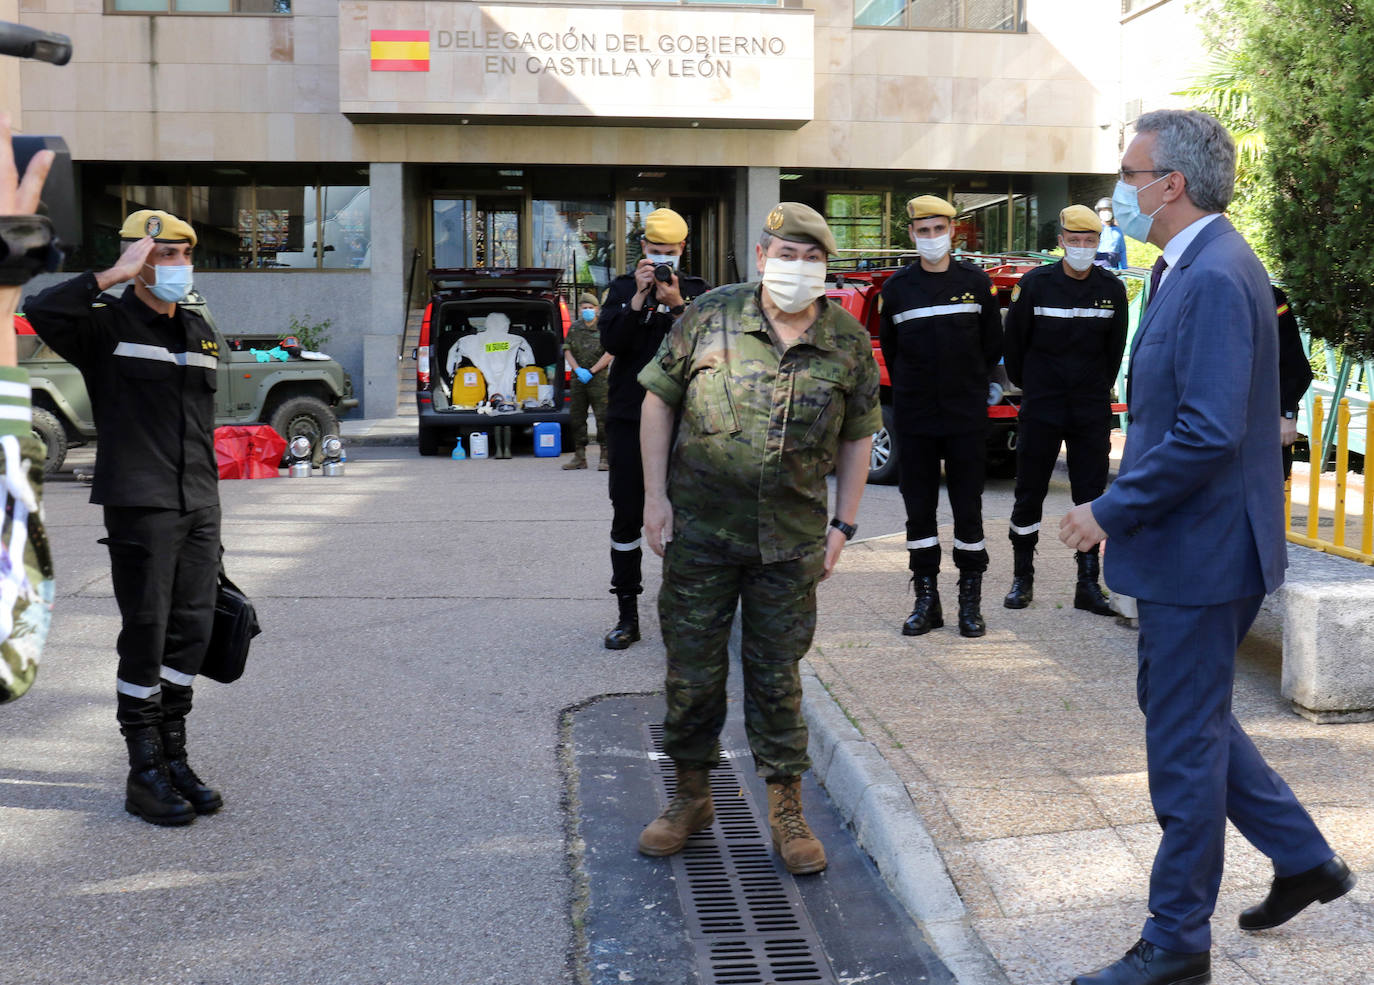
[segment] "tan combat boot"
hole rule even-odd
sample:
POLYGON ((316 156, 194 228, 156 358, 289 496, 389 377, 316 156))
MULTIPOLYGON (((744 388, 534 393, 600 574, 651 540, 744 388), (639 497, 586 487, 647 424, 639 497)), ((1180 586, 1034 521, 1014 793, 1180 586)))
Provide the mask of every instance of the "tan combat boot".
POLYGON ((659 857, 671 855, 681 850, 690 835, 709 826, 715 818, 709 783, 709 770, 685 769, 679 765, 677 769, 677 784, 676 793, 662 814, 644 829, 638 840, 638 850, 647 856, 659 857))
POLYGON ((581 450, 577 450, 569 461, 561 466, 563 470, 572 470, 585 469, 588 467, 584 452, 581 450))
POLYGON ((793 874, 808 874, 820 872, 826 868, 827 862, 823 846, 810 830, 802 812, 800 776, 767 781, 769 822, 774 846, 779 852, 788 871, 793 874))

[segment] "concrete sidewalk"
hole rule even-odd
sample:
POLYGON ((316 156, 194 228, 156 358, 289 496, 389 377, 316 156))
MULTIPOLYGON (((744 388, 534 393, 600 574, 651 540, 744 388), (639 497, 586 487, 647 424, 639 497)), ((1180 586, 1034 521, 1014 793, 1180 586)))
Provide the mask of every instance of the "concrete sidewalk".
MULTIPOLYGON (((1018 612, 1000 606, 1010 579, 1010 551, 994 551, 983 591, 988 634, 984 639, 961 639, 950 618, 955 596, 952 572, 941 579, 948 626, 916 639, 899 635, 911 602, 903 537, 855 541, 844 554, 841 575, 822 588, 819 631, 808 661, 829 694, 896 773, 944 865, 944 873, 918 857, 917 881, 927 898, 938 898, 946 873, 965 908, 967 922, 1013 985, 1052 985, 1111 962, 1135 942, 1145 916, 1149 872, 1159 835, 1147 791, 1143 720, 1135 702, 1136 633, 1113 620, 1072 609, 1073 556, 1050 535, 1042 538, 1033 606, 1018 612)), ((1315 906, 1282 929, 1245 935, 1235 926, 1238 911, 1264 897, 1272 873, 1265 859, 1231 828, 1227 868, 1214 921, 1214 982, 1218 985, 1294 985, 1309 982, 1368 983, 1374 949, 1374 724, 1316 726, 1294 715, 1279 694, 1279 653, 1248 640, 1237 669, 1235 712, 1270 762, 1285 777, 1362 881, 1352 894, 1328 906, 1315 906)), ((900 851, 884 859, 880 832, 874 856, 899 895, 912 876, 900 851)), ((985 524, 991 537, 1006 524, 990 515, 985 524)), ((1045 516, 1045 530, 1057 530, 1058 516, 1045 516)), ((996 979, 973 972, 968 985, 996 979)))

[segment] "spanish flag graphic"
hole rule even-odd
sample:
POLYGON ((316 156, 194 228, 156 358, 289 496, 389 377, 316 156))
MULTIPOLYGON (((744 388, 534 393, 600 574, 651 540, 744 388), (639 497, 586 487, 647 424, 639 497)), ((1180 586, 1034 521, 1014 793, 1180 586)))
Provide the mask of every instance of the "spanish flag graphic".
POLYGON ((371 30, 370 35, 371 71, 409 71, 428 72, 430 63, 429 35, 427 30, 371 30))

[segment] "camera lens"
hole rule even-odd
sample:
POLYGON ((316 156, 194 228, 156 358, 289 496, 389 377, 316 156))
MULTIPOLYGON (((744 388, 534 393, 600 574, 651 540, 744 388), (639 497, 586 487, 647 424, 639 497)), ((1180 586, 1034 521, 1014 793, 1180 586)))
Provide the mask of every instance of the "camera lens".
POLYGON ((667 263, 655 265, 654 272, 654 276, 657 281, 664 283, 670 283, 672 279, 672 269, 667 263))

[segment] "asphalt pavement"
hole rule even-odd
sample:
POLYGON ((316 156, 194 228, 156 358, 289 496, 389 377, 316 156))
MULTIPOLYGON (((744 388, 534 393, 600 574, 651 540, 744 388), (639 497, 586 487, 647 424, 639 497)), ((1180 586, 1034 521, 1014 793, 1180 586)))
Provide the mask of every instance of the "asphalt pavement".
MULTIPOLYGON (((240 683, 201 685, 190 725, 192 764, 225 792, 226 809, 185 829, 159 830, 123 813, 124 753, 113 720, 114 639, 118 628, 98 510, 69 473, 48 484, 46 514, 58 567, 58 602, 43 669, 32 693, 0 713, 0 980, 9 984, 274 985, 570 982, 577 936, 570 918, 560 712, 598 696, 659 690, 663 653, 651 607, 658 568, 646 560, 645 640, 623 653, 601 647, 615 610, 606 589, 606 475, 528 456, 509 461, 420 459, 411 447, 353 447, 344 478, 222 483, 228 572, 257 602, 264 629, 240 683)), ((1072 557, 1049 534, 1069 502, 1065 482, 1051 487, 1033 608, 1012 613, 999 605, 1011 572, 1005 532, 1012 482, 990 479, 984 505, 992 562, 983 597, 989 636, 965 641, 951 627, 911 640, 898 632, 909 605, 900 497, 894 487, 869 487, 839 573, 820 588, 820 628, 807 666, 828 791, 963 985, 1050 985, 1114 959, 1136 939, 1156 833, 1145 788, 1142 720, 1134 707, 1134 631, 1071 608, 1072 557)), ((1236 932, 1234 914, 1264 893, 1269 873, 1236 836, 1216 920, 1218 985, 1366 982, 1374 950, 1374 725, 1315 726, 1295 717, 1278 695, 1278 655, 1249 645, 1237 670, 1236 712, 1364 881, 1352 895, 1263 935, 1236 932)), ((952 609, 953 575, 941 587, 952 609)))

